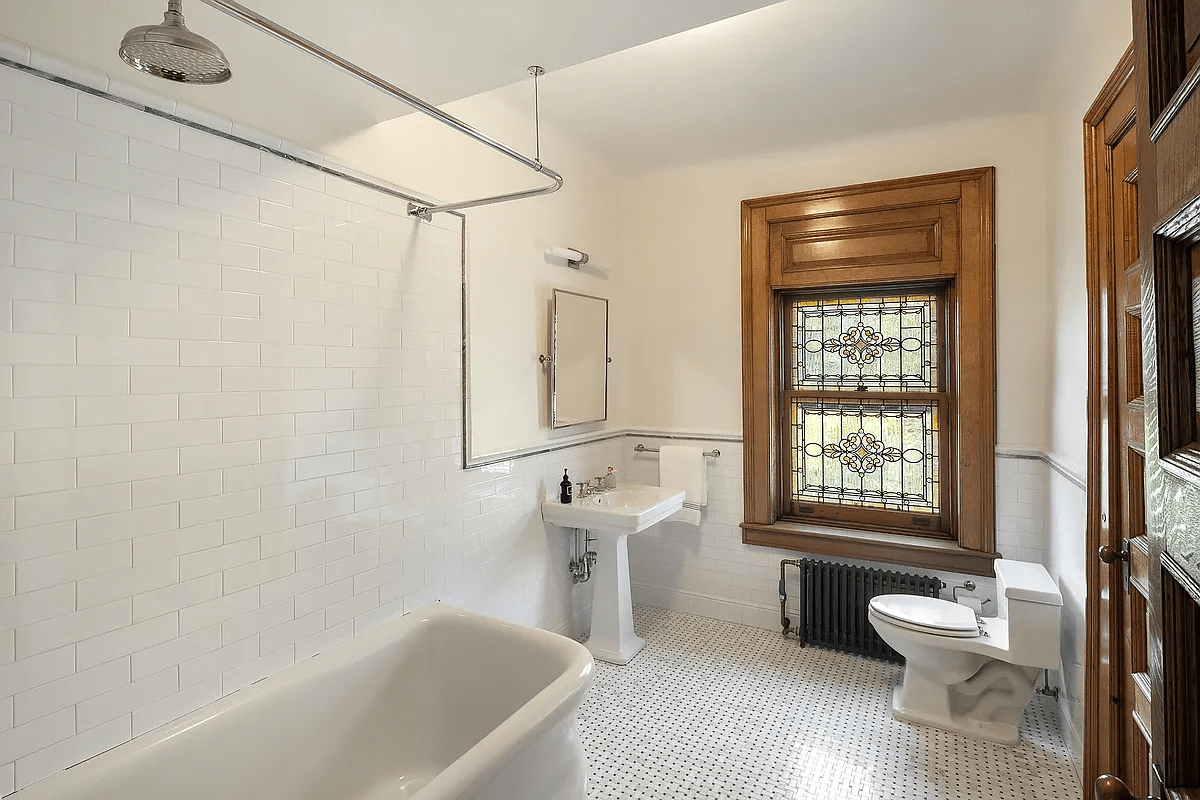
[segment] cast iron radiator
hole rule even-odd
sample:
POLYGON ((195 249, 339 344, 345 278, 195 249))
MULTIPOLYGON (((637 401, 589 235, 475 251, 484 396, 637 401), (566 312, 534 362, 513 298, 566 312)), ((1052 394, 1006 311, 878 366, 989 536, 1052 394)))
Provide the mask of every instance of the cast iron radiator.
POLYGON ((939 597, 942 584, 938 577, 913 575, 864 567, 857 567, 811 559, 783 559, 780 568, 779 591, 783 634, 795 633, 802 646, 809 643, 822 647, 897 662, 902 658, 878 636, 868 619, 868 607, 870 599, 881 594, 900 593, 939 597), (795 625, 787 615, 787 597, 785 579, 785 566, 797 566, 799 573, 798 609, 795 625))

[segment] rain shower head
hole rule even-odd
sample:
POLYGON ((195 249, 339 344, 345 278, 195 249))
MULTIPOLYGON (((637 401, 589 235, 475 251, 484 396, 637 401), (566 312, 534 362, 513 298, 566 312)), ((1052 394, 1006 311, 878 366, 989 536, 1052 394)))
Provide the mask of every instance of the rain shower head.
POLYGON ((120 46, 119 55, 127 64, 140 71, 162 78, 182 83, 201 84, 218 84, 229 80, 232 74, 226 57, 219 47, 207 39, 186 29, 182 12, 182 0, 169 0, 162 24, 136 27, 127 33, 120 46))

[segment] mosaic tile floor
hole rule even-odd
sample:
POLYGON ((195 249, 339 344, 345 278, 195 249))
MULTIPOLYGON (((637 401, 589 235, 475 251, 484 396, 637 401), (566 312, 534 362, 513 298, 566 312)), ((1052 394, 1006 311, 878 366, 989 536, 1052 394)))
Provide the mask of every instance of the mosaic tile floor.
POLYGON ((580 711, 580 726, 590 771, 589 800, 869 800, 899 798, 918 800, 1051 800, 1082 797, 1053 699, 1037 697, 1023 716, 1020 746, 1010 748, 896 721, 890 715, 891 688, 900 681, 900 666, 800 645, 775 633, 656 608, 635 607, 635 626, 648 644, 629 666, 619 667, 597 662, 596 679, 580 711))

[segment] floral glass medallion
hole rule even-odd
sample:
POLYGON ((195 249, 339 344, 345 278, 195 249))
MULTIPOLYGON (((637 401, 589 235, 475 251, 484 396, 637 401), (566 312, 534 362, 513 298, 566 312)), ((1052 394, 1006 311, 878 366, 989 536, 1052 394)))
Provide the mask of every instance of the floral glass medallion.
POLYGON ((791 406, 793 495, 794 501, 841 504, 932 514, 939 513, 939 437, 937 405, 933 401, 896 403, 880 400, 832 400, 796 399, 791 406))
POLYGON ((936 391, 938 380, 938 298, 934 295, 918 294, 883 297, 812 298, 791 300, 791 376, 793 389, 855 389, 885 391, 936 391))

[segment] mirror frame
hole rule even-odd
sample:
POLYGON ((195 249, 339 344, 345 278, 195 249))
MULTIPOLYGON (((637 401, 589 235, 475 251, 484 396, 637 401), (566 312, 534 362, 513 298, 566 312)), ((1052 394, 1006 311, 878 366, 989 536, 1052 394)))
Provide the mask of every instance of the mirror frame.
POLYGON ((549 391, 550 409, 550 430, 558 430, 585 425, 591 425, 606 422, 608 415, 609 366, 611 362, 609 336, 610 311, 607 298, 557 288, 553 289, 553 305, 550 329, 551 339, 551 362, 549 391), (604 303, 604 382, 603 415, 597 418, 561 424, 557 422, 558 308, 559 294, 600 301, 604 303))

